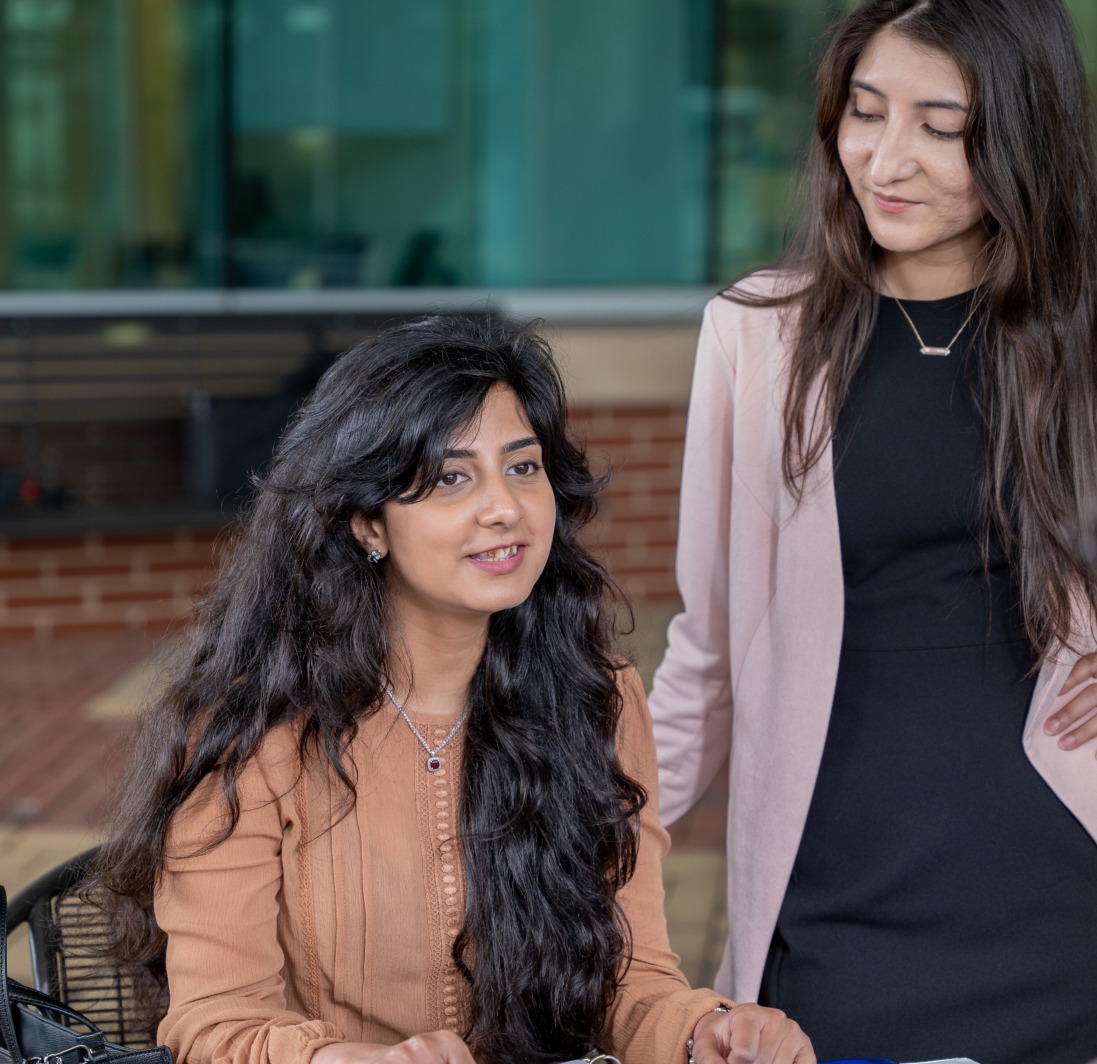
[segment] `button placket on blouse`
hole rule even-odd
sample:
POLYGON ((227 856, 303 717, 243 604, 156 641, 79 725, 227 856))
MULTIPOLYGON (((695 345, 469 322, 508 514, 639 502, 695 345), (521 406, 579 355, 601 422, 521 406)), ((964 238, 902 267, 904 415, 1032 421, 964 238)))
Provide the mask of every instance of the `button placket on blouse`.
MULTIPOLYGON (((454 852, 453 829, 450 822, 451 806, 447 765, 431 778, 435 788, 436 823, 441 874, 442 894, 444 902, 443 914, 446 933, 451 943, 460 930, 461 918, 454 852)), ((450 951, 447 956, 442 975, 444 1021, 447 1027, 455 1030, 458 1026, 458 973, 450 951)), ((446 734, 444 729, 438 727, 435 731, 435 741, 439 741, 446 734)))

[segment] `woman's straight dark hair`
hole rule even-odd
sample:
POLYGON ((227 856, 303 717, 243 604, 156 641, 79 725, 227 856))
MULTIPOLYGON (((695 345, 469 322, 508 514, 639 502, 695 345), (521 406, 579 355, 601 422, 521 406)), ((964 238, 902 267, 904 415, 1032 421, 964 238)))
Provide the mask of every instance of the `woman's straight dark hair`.
POLYGON ((784 477, 792 492, 802 495, 806 475, 829 446, 837 416, 875 325, 879 297, 877 252, 838 155, 838 128, 850 104, 849 82, 856 62, 875 35, 887 28, 918 46, 942 51, 956 61, 971 98, 963 144, 976 188, 985 206, 988 241, 975 272, 986 309, 976 325, 985 350, 977 390, 985 438, 985 544, 996 526, 1017 564, 1026 629, 1042 661, 1058 644, 1073 645, 1072 616, 1080 601, 1097 614, 1097 572, 1087 549, 1097 511, 1097 199, 1089 89, 1070 18, 1062 0, 864 0, 837 25, 819 69, 815 136, 810 151, 803 216, 782 263, 779 295, 763 299, 733 286, 724 294, 738 303, 787 306, 784 325, 791 346, 784 411, 784 477))
POLYGON ((431 318, 392 328, 339 357, 288 426, 216 583, 191 623, 189 648, 174 680, 147 714, 137 741, 134 764, 91 890, 113 919, 113 957, 137 972, 152 1006, 163 1004, 165 942, 151 907, 170 821, 205 777, 218 776, 230 815, 222 839, 230 834, 239 816, 238 780, 272 729, 290 720, 299 723, 301 760, 327 764, 352 806, 358 768, 345 755, 360 723, 380 709, 393 661, 384 565, 371 564, 351 529, 351 518, 426 497, 439 477, 447 445, 478 417, 489 390, 500 384, 512 388, 541 446, 557 509, 556 531, 545 569, 526 602, 491 616, 485 651, 472 680, 458 822, 467 879, 467 908, 453 957, 472 988, 470 1044, 484 1060, 546 1062, 579 1056, 597 1042, 630 950, 629 932, 614 896, 634 872, 643 789, 623 772, 616 755, 619 663, 610 656, 614 593, 604 569, 584 549, 578 535, 594 514, 601 480, 591 474, 583 450, 568 437, 563 386, 550 353, 532 327, 487 316, 431 318))

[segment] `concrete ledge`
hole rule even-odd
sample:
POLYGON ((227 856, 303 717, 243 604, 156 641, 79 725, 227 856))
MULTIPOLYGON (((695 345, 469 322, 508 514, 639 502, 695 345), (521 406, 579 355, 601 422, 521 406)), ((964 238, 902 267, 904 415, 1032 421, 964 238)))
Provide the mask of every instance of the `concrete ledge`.
POLYGON ((55 292, 10 290, 0 293, 0 316, 18 318, 101 316, 106 319, 164 315, 246 315, 353 314, 425 314, 495 309, 517 317, 540 318, 559 323, 599 322, 614 323, 699 320, 704 304, 715 290, 707 286, 648 286, 640 287, 477 288, 473 287, 422 288, 115 290, 94 290, 55 292))

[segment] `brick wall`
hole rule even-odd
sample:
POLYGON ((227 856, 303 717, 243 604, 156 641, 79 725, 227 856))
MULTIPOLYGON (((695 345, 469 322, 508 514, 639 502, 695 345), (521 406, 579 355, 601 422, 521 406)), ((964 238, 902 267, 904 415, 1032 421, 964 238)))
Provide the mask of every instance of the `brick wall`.
POLYGON ((678 516, 678 496, 686 412, 683 405, 621 406, 576 409, 572 413, 575 432, 586 440, 588 453, 596 470, 608 463, 613 476, 588 540, 635 605, 672 605, 679 601, 673 572, 678 516))
POLYGON ((185 499, 186 453, 186 429, 184 419, 158 419, 141 421, 78 423, 39 423, 31 431, 15 425, 0 425, 0 469, 4 483, 0 484, 0 514, 20 504, 19 495, 29 490, 38 495, 37 504, 46 510, 63 504, 108 507, 177 503, 185 499))
MULTIPOLYGON (((181 529, 171 533, 95 535, 68 538, 0 540, 0 634, 37 634, 39 638, 70 631, 162 629, 178 623, 209 576, 215 534, 181 529)), ((680 405, 579 408, 573 411, 574 431, 586 442, 594 469, 611 468, 613 477, 587 539, 636 606, 666 607, 678 602, 673 572, 685 409, 680 405)), ((120 503, 183 502, 181 440, 161 428, 144 438, 135 424, 109 426, 110 431, 82 437, 73 429, 57 432, 57 459, 68 461, 63 470, 82 484, 103 489, 95 498, 120 503)))
POLYGON ((215 534, 205 531, 180 530, 173 533, 96 535, 50 539, 0 540, 0 635, 34 635, 43 639, 56 635, 82 632, 163 631, 182 622, 196 594, 211 576, 215 534))

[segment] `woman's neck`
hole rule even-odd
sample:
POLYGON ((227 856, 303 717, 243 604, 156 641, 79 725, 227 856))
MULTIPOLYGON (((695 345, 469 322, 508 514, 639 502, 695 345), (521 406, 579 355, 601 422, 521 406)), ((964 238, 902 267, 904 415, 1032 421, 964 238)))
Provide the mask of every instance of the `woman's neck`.
POLYGON ((396 650, 390 669, 394 696, 410 713, 420 716, 451 716, 461 711, 466 704, 470 683, 484 652, 487 625, 418 624, 416 618, 400 618, 390 633, 390 643, 396 650))
POLYGON ((977 284, 975 259, 967 256, 936 261, 924 259, 915 255, 903 255, 885 252, 880 264, 881 290, 883 294, 903 299, 918 300, 931 300, 948 298, 972 290, 977 284))

